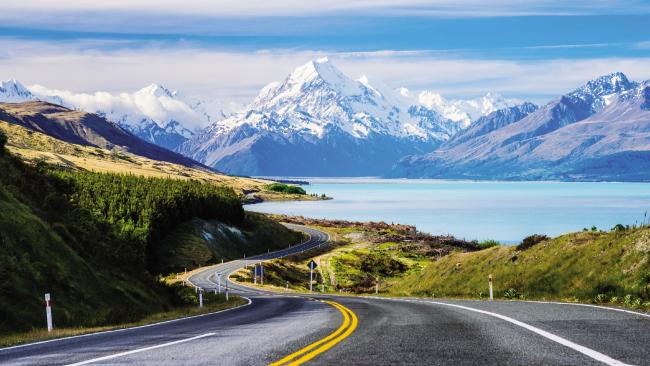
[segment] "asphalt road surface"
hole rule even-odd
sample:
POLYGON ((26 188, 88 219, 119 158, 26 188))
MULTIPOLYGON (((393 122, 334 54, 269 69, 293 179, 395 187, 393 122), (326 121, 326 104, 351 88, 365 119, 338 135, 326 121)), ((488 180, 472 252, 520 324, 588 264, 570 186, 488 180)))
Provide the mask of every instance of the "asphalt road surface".
MULTIPOLYGON (((284 360, 281 364, 306 362, 317 365, 384 365, 407 364, 442 365, 625 365, 650 365, 650 315, 629 311, 571 304, 513 301, 459 301, 431 299, 396 299, 367 297, 304 295, 268 293, 228 282, 228 291, 250 298, 250 304, 223 312, 149 326, 15 347, 0 349, 0 365, 114 364, 157 365, 261 365, 284 360)), ((221 273, 222 282, 228 274, 247 264, 299 252, 327 242, 327 235, 319 231, 293 226, 310 234, 312 238, 305 243, 281 251, 214 266, 189 278, 194 285, 211 290, 217 288, 217 273, 221 273)))

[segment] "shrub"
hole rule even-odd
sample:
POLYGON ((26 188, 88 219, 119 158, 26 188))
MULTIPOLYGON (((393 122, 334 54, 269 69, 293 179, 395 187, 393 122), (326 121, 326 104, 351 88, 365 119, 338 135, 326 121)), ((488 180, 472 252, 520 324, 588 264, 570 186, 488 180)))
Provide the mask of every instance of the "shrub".
POLYGON ((501 243, 495 240, 488 240, 478 243, 478 247, 481 249, 487 249, 493 247, 502 245, 501 244, 501 243))
POLYGON ((627 229, 624 225, 620 224, 616 224, 612 229, 612 231, 616 231, 618 232, 625 231, 627 229))
POLYGON ((596 296, 594 299, 596 303, 604 303, 608 301, 608 295, 606 294, 601 293, 597 295, 596 296))
POLYGON ((271 183, 273 184, 269 184, 266 188, 271 191, 290 194, 296 194, 305 195, 306 191, 301 187, 293 185, 289 185, 282 183, 271 183))
POLYGON ((7 142, 7 138, 5 134, 1 132, 0 133, 0 154, 3 154, 5 150, 5 146, 7 142))
POLYGON ((509 289, 505 291, 504 296, 507 299, 515 299, 519 297, 519 295, 518 291, 514 288, 509 288, 509 289))
POLYGON ((545 235, 534 234, 523 239, 521 243, 516 247, 516 250, 526 250, 530 248, 539 243, 549 239, 549 237, 545 235))

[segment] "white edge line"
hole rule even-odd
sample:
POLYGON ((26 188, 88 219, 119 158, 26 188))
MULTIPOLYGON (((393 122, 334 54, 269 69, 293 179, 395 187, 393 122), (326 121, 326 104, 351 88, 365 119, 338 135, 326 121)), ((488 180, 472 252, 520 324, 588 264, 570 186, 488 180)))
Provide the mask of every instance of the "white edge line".
POLYGON ((528 330, 555 342, 579 352, 593 359, 611 366, 632 366, 621 361, 612 358, 599 352, 584 346, 575 343, 564 338, 504 315, 474 308, 455 304, 426 300, 419 300, 415 299, 405 300, 393 298, 370 297, 377 299, 383 299, 397 301, 403 301, 427 303, 432 304, 457 308, 487 315, 503 320, 528 330))
POLYGON ((108 360, 123 356, 134 354, 160 348, 178 344, 214 335, 217 333, 207 333, 197 336, 193 337, 170 342, 148 347, 132 350, 110 355, 87 360, 67 365, 68 366, 75 366, 84 365, 96 362, 108 360))
POLYGON ((650 314, 640 312, 631 310, 605 306, 591 304, 577 303, 563 302, 545 301, 529 300, 525 300, 521 302, 537 303, 548 304, 567 305, 576 306, 589 307, 606 310, 616 311, 650 318, 650 314))
POLYGON ((8 350, 33 346, 72 339, 86 337, 132 330, 146 328, 184 320, 212 315, 244 307, 249 305, 253 302, 251 299, 243 296, 240 296, 248 301, 247 303, 234 307, 209 313, 197 315, 163 321, 155 323, 132 327, 103 331, 72 336, 65 337, 30 343, 3 348, 0 348, 0 352, 8 350))

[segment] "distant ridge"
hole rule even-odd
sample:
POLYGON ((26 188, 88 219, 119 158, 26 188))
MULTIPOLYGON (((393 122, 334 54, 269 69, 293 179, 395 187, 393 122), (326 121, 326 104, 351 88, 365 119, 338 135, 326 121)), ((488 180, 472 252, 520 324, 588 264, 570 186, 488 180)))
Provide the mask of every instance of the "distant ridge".
POLYGON ((497 112, 480 120, 475 124, 429 154, 406 157, 400 161, 388 175, 394 177, 476 179, 564 180, 650 181, 650 82, 639 83, 631 81, 622 73, 616 72, 590 81, 574 91, 559 97, 539 109, 528 108, 524 113, 512 114, 512 110, 497 112), (509 114, 518 118, 503 119, 509 114))
POLYGON ((29 101, 20 103, 0 103, 0 120, 15 124, 44 133, 57 139, 76 144, 97 147, 110 150, 121 150, 152 159, 174 163, 195 168, 211 169, 191 159, 151 143, 141 140, 116 124, 94 114, 69 109, 55 104, 39 101, 29 101))

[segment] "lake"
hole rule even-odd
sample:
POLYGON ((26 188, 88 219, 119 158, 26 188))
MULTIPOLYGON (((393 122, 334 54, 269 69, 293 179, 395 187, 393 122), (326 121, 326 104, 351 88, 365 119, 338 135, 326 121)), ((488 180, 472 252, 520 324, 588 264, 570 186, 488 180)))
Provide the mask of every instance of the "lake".
POLYGON ((259 212, 298 215, 315 218, 339 219, 359 221, 381 221, 414 225, 421 231, 433 234, 449 234, 469 240, 481 240, 492 239, 507 243, 514 243, 531 234, 545 234, 553 236, 594 226, 607 231, 617 224, 642 224, 645 213, 650 207, 650 183, 586 183, 552 182, 490 182, 392 179, 315 179, 295 178, 308 181, 310 185, 303 187, 310 193, 324 193, 334 199, 325 201, 281 202, 267 202, 246 206, 247 210, 259 212))

